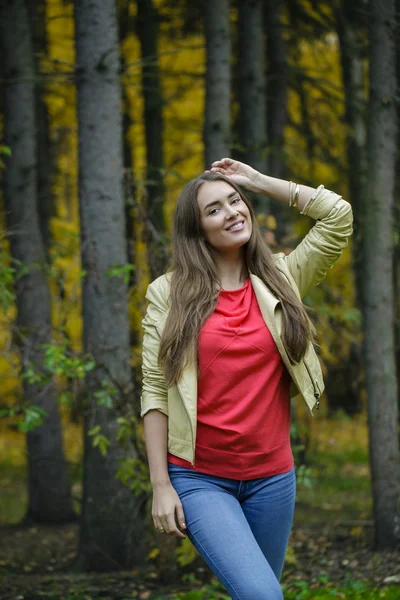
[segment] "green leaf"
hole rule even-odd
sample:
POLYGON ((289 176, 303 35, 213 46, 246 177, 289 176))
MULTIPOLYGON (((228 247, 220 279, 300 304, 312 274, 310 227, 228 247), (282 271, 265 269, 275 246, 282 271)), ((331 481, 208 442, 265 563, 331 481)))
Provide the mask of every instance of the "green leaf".
POLYGON ((111 395, 106 391, 105 390, 95 391, 94 395, 97 400, 97 404, 100 406, 104 406, 110 410, 113 406, 113 399, 111 395))
POLYGON ((93 446, 99 448, 100 453, 104 456, 106 455, 108 446, 110 445, 110 440, 107 439, 105 435, 100 434, 93 437, 93 446))
POLYGON ((32 430, 40 426, 43 422, 44 418, 48 414, 44 410, 39 407, 35 406, 31 406, 26 408, 24 412, 24 420, 18 425, 18 429, 23 432, 27 432, 32 430))
POLYGON ((45 377, 43 373, 39 372, 36 371, 34 365, 30 362, 29 365, 27 369, 21 374, 21 379, 25 379, 29 382, 27 383, 33 384, 38 383, 38 384, 42 383, 43 378, 45 377))
POLYGON ((129 263, 124 265, 116 265, 108 269, 105 273, 105 277, 122 277, 125 284, 128 284, 129 282, 131 272, 135 270, 135 266, 129 263))
POLYGON ((12 151, 10 147, 9 146, 1 145, 0 146, 0 154, 2 154, 8 156, 12 156, 12 151))
POLYGON ((352 308, 347 310, 343 313, 343 319, 348 322, 353 323, 358 326, 361 326, 362 320, 362 314, 360 310, 356 308, 352 308))
POLYGON ((100 425, 97 425, 93 427, 88 431, 88 435, 90 436, 93 436, 99 433, 101 429, 100 425))
POLYGON ((66 392, 66 393, 61 394, 59 398, 59 404, 61 405, 65 405, 70 404, 72 399, 70 394, 66 392))
POLYGON ((19 280, 29 272, 29 266, 25 264, 21 264, 20 268, 16 272, 16 279, 19 280))
POLYGON ((88 372, 92 370, 96 367, 96 362, 92 360, 90 360, 85 363, 84 363, 83 367, 86 372, 88 372))

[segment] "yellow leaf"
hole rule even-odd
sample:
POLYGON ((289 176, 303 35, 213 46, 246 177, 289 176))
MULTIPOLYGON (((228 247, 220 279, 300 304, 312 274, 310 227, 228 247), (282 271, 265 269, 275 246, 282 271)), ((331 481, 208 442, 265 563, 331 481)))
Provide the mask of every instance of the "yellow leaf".
POLYGON ((153 559, 157 557, 160 553, 160 549, 159 548, 155 548, 148 554, 147 558, 149 559, 153 559))
POLYGON ((274 230, 276 230, 277 226, 277 223, 275 217, 272 215, 268 215, 266 219, 266 225, 269 229, 274 230))
POLYGON ((197 551, 188 538, 184 538, 179 545, 176 550, 177 560, 178 564, 183 567, 189 565, 194 561, 197 556, 197 551))
POLYGON ((297 561, 293 547, 289 546, 287 550, 285 559, 285 563, 289 565, 296 565, 297 563, 297 561))

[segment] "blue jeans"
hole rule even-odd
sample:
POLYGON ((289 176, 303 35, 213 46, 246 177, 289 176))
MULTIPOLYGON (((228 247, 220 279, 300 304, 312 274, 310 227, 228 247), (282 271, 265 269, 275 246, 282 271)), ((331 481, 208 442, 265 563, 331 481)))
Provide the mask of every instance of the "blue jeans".
POLYGON ((232 596, 232 600, 282 600, 283 596, 279 583, 292 523, 295 503, 296 482, 294 469, 284 474, 247 481, 236 480, 209 475, 169 463, 169 473, 172 484, 179 496, 184 510, 188 537, 214 573, 232 596))

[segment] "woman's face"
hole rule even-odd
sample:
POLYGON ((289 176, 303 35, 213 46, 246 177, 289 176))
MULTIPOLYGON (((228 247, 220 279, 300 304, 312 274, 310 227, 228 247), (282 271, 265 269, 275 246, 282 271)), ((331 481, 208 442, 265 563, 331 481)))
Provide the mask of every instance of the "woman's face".
POLYGON ((249 241, 252 231, 252 224, 249 209, 237 191, 226 182, 222 180, 207 182, 202 184, 198 191, 197 199, 200 211, 201 228, 208 243, 218 252, 225 252, 239 248, 249 241))

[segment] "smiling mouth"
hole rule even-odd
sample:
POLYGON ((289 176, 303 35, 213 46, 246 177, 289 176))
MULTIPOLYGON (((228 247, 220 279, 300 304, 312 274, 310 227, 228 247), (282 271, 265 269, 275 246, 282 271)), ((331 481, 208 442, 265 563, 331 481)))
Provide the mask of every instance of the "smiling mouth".
POLYGON ((234 231, 241 230, 244 226, 244 221, 241 221, 234 224, 226 230, 229 231, 234 231))

